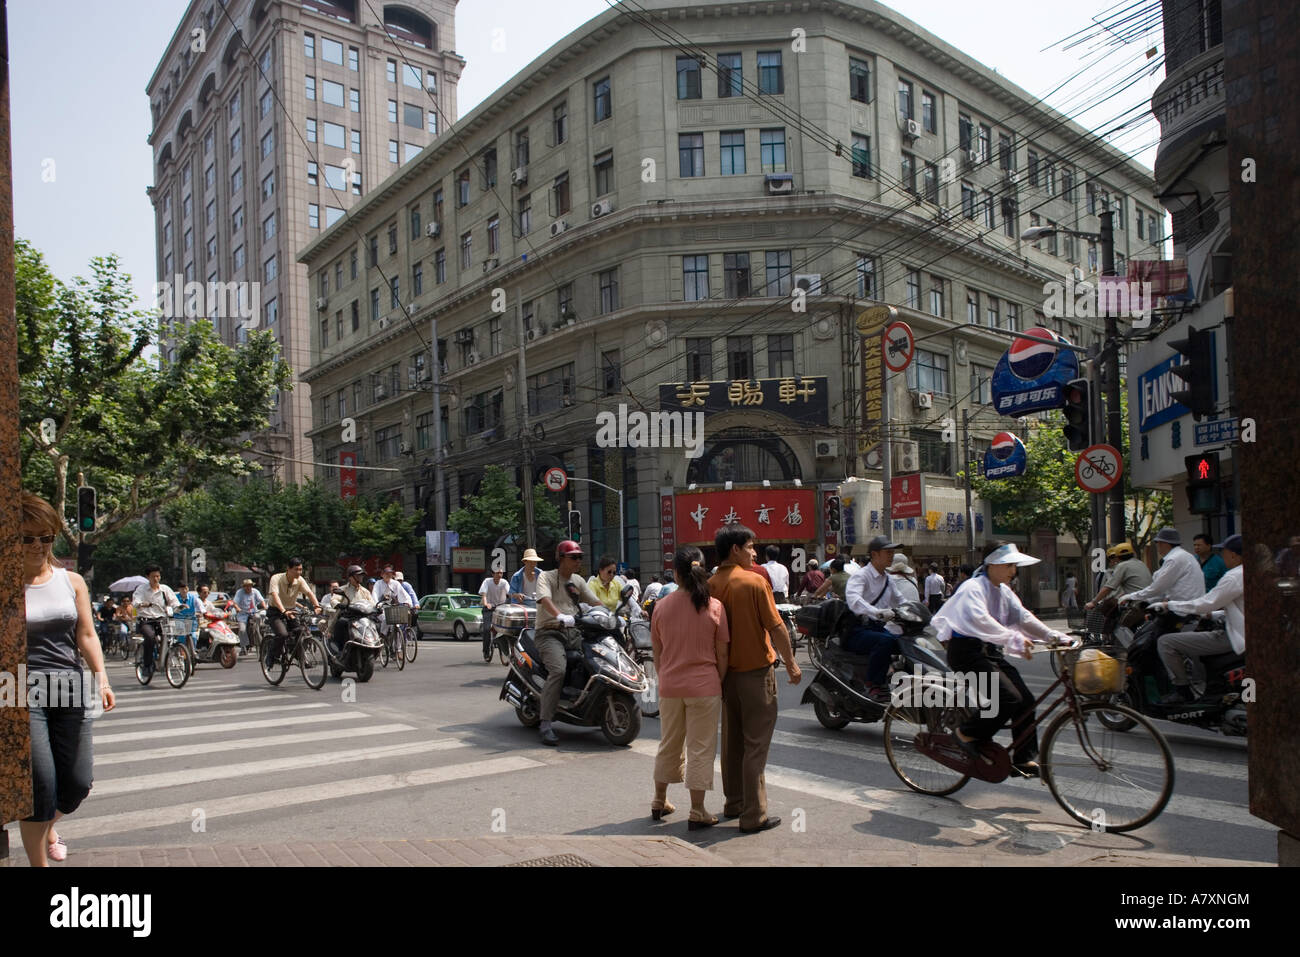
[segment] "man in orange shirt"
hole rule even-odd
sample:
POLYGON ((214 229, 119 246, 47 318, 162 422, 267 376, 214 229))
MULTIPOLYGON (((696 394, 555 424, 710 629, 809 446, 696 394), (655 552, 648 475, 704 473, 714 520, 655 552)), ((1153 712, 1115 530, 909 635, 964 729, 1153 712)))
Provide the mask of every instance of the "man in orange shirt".
POLYGON ((727 674, 723 682, 722 743, 721 756, 725 817, 739 817, 741 833, 753 833, 779 826, 780 818, 767 816, 764 771, 779 708, 774 667, 777 655, 768 636, 772 635, 793 685, 802 680, 785 627, 775 606, 770 587, 755 574, 754 532, 739 524, 723 526, 714 537, 720 565, 709 581, 710 594, 724 604, 731 640, 727 674))

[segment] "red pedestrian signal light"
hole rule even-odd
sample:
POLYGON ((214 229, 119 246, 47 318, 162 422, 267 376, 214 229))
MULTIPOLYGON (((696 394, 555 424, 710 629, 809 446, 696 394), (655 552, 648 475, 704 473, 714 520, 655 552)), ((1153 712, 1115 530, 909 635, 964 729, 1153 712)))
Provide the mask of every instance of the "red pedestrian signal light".
POLYGON ((1189 511, 1194 514, 1216 514, 1220 509, 1220 462, 1218 453, 1206 453, 1185 457, 1189 511))

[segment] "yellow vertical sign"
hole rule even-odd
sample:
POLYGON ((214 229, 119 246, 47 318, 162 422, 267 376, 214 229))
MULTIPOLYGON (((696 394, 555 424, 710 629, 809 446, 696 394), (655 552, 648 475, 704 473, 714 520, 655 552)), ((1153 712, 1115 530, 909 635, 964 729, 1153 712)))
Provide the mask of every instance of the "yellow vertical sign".
POLYGON ((897 317, 897 310, 889 306, 874 306, 861 311, 856 318, 856 329, 864 338, 863 346, 864 352, 863 372, 864 408, 863 432, 859 436, 857 453, 861 455, 865 454, 875 445, 881 441, 881 404, 882 370, 881 338, 887 325, 897 317))

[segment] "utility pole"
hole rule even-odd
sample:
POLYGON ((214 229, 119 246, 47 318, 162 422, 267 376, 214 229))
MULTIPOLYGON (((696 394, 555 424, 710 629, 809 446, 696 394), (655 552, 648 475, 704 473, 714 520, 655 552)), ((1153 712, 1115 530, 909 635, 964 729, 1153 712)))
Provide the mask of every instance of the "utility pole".
POLYGON ((433 414, 435 525, 439 533, 440 545, 443 552, 434 568, 435 590, 442 593, 446 590, 448 579, 447 550, 443 538, 447 532, 446 525, 447 519, 445 496, 444 441, 441 428, 441 398, 440 393, 441 371, 440 367, 441 361, 437 328, 437 319, 435 315, 431 320, 431 346, 432 358, 431 375, 433 399, 433 414))
POLYGON ((526 546, 536 548, 537 542, 535 525, 532 475, 533 471, 531 443, 531 428, 528 406, 526 360, 525 356, 526 336, 523 319, 521 292, 518 304, 518 321, 519 351, 517 393, 519 397, 521 414, 524 461, 522 489, 525 509, 526 533, 526 546))
POLYGON ((969 407, 962 407, 963 456, 965 463, 965 494, 967 559, 970 564, 975 564, 975 555, 974 536, 972 516, 973 507, 972 498, 972 480, 975 467, 971 453, 969 427, 969 407))
MULTIPOLYGON (((1108 308, 1105 320, 1106 364, 1107 443, 1123 456, 1120 376, 1119 369, 1122 344, 1119 334, 1117 317, 1108 308)), ((1115 276, 1115 261, 1113 211, 1108 209, 1100 213, 1100 232, 1103 276, 1115 276)), ((1110 542, 1115 544, 1125 540, 1125 506, 1123 480, 1110 491, 1110 542)))
POLYGON ((882 532, 888 541, 892 538, 891 501, 892 469, 892 436, 890 431, 889 370, 885 357, 886 331, 882 329, 880 339, 880 347, 882 351, 881 370, 881 439, 882 461, 882 532))

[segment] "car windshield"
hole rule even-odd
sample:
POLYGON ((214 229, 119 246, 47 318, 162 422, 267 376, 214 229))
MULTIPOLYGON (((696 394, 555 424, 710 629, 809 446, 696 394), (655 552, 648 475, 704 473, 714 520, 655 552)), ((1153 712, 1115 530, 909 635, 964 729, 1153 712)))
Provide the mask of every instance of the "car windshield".
POLYGON ((479 608, 481 604, 481 600, 480 596, 452 596, 450 599, 452 606, 456 608, 479 608))

